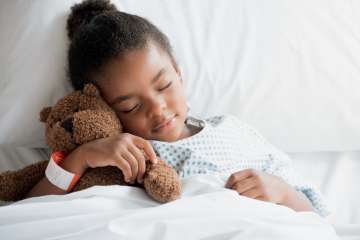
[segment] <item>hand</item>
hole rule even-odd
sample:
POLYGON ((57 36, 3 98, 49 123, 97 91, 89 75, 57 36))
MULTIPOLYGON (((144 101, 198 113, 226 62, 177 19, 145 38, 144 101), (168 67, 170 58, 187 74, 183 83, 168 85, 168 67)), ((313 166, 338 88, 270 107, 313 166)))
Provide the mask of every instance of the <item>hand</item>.
POLYGON ((93 168, 97 167, 112 166, 118 167, 124 175, 125 181, 128 182, 134 183, 137 178, 138 183, 142 183, 146 167, 146 161, 149 160, 153 163, 156 164, 158 160, 154 151, 150 143, 146 140, 140 137, 127 133, 122 133, 111 137, 99 139, 85 144, 81 146, 82 157, 85 162, 85 166, 93 168))
POLYGON ((250 169, 246 169, 232 174, 228 180, 225 186, 226 187, 237 191, 240 195, 255 199, 266 201, 278 204, 282 204, 284 201, 291 187, 280 178, 276 176, 263 172, 250 169))

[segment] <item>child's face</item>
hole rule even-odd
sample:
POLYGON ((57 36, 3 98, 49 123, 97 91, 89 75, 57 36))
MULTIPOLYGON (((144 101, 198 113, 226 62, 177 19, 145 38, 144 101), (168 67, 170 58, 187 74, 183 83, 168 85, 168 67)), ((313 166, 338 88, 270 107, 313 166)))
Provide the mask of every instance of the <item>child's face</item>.
POLYGON ((150 42, 145 49, 131 51, 121 58, 113 61, 106 66, 101 74, 98 84, 104 98, 116 112, 123 126, 124 131, 141 137, 150 140, 152 139, 171 142, 189 136, 189 131, 184 123, 187 113, 186 97, 184 91, 181 79, 181 75, 177 68, 165 51, 150 42), (161 127, 163 124, 170 121, 165 127, 161 127))

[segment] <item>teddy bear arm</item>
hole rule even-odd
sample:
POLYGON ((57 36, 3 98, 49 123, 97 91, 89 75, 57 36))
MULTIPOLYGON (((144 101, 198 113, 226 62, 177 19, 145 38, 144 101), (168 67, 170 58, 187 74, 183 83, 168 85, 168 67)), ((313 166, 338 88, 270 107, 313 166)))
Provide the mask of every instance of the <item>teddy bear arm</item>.
POLYGON ((158 201, 163 203, 175 200, 179 198, 181 194, 181 182, 177 172, 163 161, 159 163, 154 165, 151 164, 147 166, 147 170, 144 179, 144 187, 149 196, 158 201))
POLYGON ((32 164, 22 169, 14 171, 6 171, 0 174, 0 200, 5 201, 16 201, 24 199, 26 195, 45 175, 45 170, 48 164, 48 160, 32 164))
POLYGON ((96 185, 100 185, 104 186, 109 185, 127 185, 124 179, 122 172, 117 167, 107 166, 108 167, 89 168, 81 177, 75 186, 74 185, 73 191, 79 191, 96 185))

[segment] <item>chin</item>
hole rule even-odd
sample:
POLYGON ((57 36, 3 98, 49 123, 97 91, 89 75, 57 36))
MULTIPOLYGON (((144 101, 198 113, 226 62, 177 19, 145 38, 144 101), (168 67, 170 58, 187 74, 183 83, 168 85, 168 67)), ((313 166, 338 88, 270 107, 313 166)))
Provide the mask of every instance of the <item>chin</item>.
POLYGON ((171 130, 160 133, 153 132, 153 139, 156 140, 169 142, 173 142, 179 140, 182 134, 183 128, 183 126, 178 123, 179 119, 176 119, 175 125, 171 130))
POLYGON ((177 131, 176 130, 166 133, 164 133, 160 135, 156 135, 156 133, 153 137, 154 140, 162 141, 171 142, 177 141, 180 137, 181 133, 181 131, 177 131))
POLYGON ((180 137, 176 136, 172 135, 174 134, 166 134, 168 135, 158 136, 154 137, 153 139, 155 140, 169 142, 173 142, 175 141, 180 137))
POLYGON ((172 142, 177 141, 179 138, 179 136, 167 136, 166 140, 163 141, 172 142))

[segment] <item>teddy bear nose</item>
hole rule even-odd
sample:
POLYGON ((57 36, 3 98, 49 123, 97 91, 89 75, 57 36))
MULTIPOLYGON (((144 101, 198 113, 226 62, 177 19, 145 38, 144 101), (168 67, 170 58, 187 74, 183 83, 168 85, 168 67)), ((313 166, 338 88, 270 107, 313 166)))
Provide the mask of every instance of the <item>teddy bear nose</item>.
POLYGON ((65 120, 65 121, 61 123, 61 125, 67 132, 72 133, 73 131, 73 119, 72 117, 65 120))

